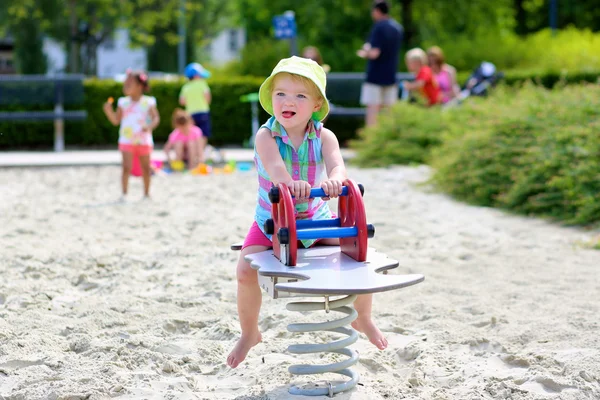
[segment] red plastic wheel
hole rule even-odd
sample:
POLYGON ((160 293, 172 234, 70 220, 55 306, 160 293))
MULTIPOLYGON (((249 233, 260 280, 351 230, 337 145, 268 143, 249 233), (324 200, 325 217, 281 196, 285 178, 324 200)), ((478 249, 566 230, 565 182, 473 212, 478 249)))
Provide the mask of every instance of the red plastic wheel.
POLYGON ((345 254, 351 257, 357 261, 366 261, 368 245, 368 236, 365 207, 359 187, 353 180, 347 179, 343 185, 348 187, 348 196, 339 196, 338 207, 338 212, 342 227, 352 227, 356 226, 358 233, 357 237, 340 238, 341 251, 345 254))
POLYGON ((278 185, 279 193, 279 202, 272 205, 272 217, 274 224, 274 233, 272 237, 273 249, 274 255, 287 266, 295 266, 297 259, 297 236, 296 231, 295 208, 291 194, 287 185, 281 183, 278 185), (281 252, 281 245, 277 236, 280 228, 287 228, 289 235, 289 244, 283 258, 281 252))

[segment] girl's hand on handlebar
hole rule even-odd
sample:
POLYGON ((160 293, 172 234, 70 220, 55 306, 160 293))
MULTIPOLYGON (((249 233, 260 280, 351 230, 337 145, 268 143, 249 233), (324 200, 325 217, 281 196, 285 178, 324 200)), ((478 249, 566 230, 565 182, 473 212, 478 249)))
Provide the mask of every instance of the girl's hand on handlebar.
POLYGON ((308 182, 300 180, 296 181, 292 180, 287 185, 289 188, 292 195, 297 199, 307 199, 310 195, 311 186, 308 182))
POLYGON ((327 197, 323 197, 323 200, 328 200, 331 198, 337 198, 342 192, 343 185, 341 181, 333 179, 334 180, 326 180, 321 183, 321 187, 324 191, 327 197))

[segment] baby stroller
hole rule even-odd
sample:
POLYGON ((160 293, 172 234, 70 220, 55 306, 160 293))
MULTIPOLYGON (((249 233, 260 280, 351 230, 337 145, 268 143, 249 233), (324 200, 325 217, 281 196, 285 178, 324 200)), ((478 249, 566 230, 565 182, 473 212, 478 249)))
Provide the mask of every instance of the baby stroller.
POLYGON ((477 67, 469 77, 458 97, 461 101, 470 96, 484 96, 488 93, 488 88, 493 87, 503 77, 503 73, 497 71, 496 66, 492 63, 484 61, 477 67))

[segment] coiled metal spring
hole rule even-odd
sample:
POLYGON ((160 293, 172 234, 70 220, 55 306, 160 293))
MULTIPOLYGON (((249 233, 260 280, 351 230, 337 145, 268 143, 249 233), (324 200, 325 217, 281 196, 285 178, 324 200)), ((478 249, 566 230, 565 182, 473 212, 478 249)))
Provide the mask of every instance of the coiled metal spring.
POLYGON ((291 311, 311 311, 320 310, 340 312, 348 315, 336 320, 318 323, 302 323, 288 324, 287 329, 291 332, 306 332, 327 331, 347 335, 348 337, 329 343, 317 344, 304 344, 290 345, 287 351, 296 354, 320 353, 324 352, 341 354, 350 358, 339 362, 323 365, 292 365, 288 369, 291 374, 296 375, 335 373, 350 377, 348 381, 335 385, 329 382, 327 387, 321 388, 302 388, 294 385, 289 389, 289 393, 294 395, 317 396, 327 395, 331 397, 337 393, 349 390, 355 387, 359 380, 359 374, 349 369, 358 362, 359 356, 357 352, 346 347, 358 341, 358 334, 354 329, 346 327, 352 323, 358 316, 356 310, 348 305, 355 301, 357 295, 351 295, 338 299, 329 302, 329 296, 325 296, 325 302, 292 302, 287 304, 287 309, 291 311))

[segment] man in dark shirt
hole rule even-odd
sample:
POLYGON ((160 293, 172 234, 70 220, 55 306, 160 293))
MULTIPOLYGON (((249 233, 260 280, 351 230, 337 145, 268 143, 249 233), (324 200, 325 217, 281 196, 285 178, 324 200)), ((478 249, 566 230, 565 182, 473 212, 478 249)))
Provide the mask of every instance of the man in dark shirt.
POLYGON ((371 31, 368 42, 356 53, 359 57, 368 59, 366 79, 361 90, 361 104, 367 106, 366 125, 371 126, 377 122, 377 115, 382 108, 394 104, 398 98, 398 87, 396 79, 396 73, 398 68, 400 48, 403 34, 403 27, 389 16, 389 6, 387 1, 380 0, 374 3, 371 14, 375 23, 371 31))

